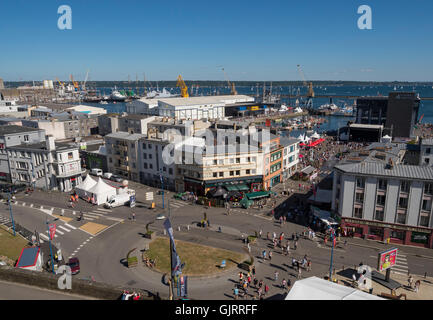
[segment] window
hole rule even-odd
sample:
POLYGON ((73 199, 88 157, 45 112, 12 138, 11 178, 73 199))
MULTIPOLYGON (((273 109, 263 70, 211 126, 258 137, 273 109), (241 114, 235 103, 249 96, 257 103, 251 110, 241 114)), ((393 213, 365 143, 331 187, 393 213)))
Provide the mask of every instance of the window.
POLYGON ((153 165, 151 164, 149 164, 149 169, 153 169, 153 165))
POLYGON ((290 152, 293 152, 294 150, 294 146, 290 146, 290 152))
POLYGON ((247 162, 251 162, 251 157, 247 157, 247 162))
POLYGON ((217 177, 217 172, 214 172, 213 175, 213 177, 217 177))
POLYGON ((250 174, 250 169, 247 169, 246 172, 246 174, 250 174))
POLYGON ((166 172, 166 168, 167 167, 163 166, 163 172, 166 172))
POLYGON ((219 177, 224 177, 224 172, 219 172, 219 177))
POLYGON ((431 148, 426 148, 426 154, 430 154, 431 152, 431 148))
POLYGON ((149 159, 152 159, 152 154, 149 154, 149 159))
POLYGON ((230 164, 234 164, 234 158, 230 158, 230 164))
POLYGON ((377 205, 383 206, 385 205, 386 197, 385 195, 377 195, 377 205))
POLYGON ((29 141, 29 136, 28 135, 24 135, 24 141, 27 141, 25 142, 29 141))
POLYGON ((112 163, 112 158, 110 156, 109 161, 109 163, 112 163))
POLYGON ((236 158, 236 163, 240 163, 240 158, 236 158))
POLYGON ((429 164, 429 160, 431 160, 429 158, 425 158, 424 162, 425 160, 425 164, 429 164))
POLYGON ((216 165, 217 165, 217 160, 215 160, 217 159, 213 160, 213 164, 216 165))
POLYGON ((220 159, 219 162, 220 165, 224 165, 224 160, 222 159, 220 159))
POLYGON ((430 213, 432 206, 432 201, 430 200, 423 200, 422 205, 422 210, 427 211, 429 211, 430 213))
POLYGON ((400 187, 400 191, 403 192, 408 193, 409 191, 410 186, 410 182, 408 181, 401 181, 400 187))
POLYGON ((363 178, 356 178, 356 184, 357 188, 364 188, 365 186, 365 179, 363 178))
POLYGON ((354 217, 358 218, 362 218, 362 207, 355 207, 354 210, 354 217))
POLYGON ((151 149, 152 148, 151 144, 148 144, 148 149, 151 149))
POLYGON ((145 152, 143 155, 143 159, 147 159, 147 154, 145 152))
POLYGON ((424 188, 424 193, 430 195, 432 195, 433 193, 433 184, 431 183, 425 183, 424 188))
POLYGON ((254 174, 256 174, 256 169, 252 169, 251 173, 254 174))
POLYGON ((144 165, 144 169, 147 169, 148 168, 148 164, 146 163, 142 164, 144 165))
POLYGON ((375 213, 374 219, 379 221, 383 221, 384 219, 384 212, 381 210, 376 210, 375 213))
POLYGON ((378 184, 378 189, 381 190, 386 190, 387 186, 387 181, 383 179, 379 179, 378 184))
POLYGON ((421 215, 420 220, 420 226, 428 227, 429 225, 430 216, 428 215, 421 215))
POLYGON ((399 200, 399 207, 402 208, 407 208, 408 206, 408 198, 400 197, 399 200))
POLYGON ((391 238, 399 239, 400 240, 404 240, 405 238, 405 231, 395 230, 391 230, 390 235, 391 238))
POLYGON ((73 158, 73 154, 74 153, 70 152, 68 154, 68 160, 72 160, 73 158))
POLYGON ((252 157, 252 162, 256 162, 256 157, 252 157))
POLYGON ((355 201, 359 203, 363 203, 364 197, 364 193, 356 193, 355 200, 355 201))
POLYGON ((170 167, 168 171, 171 176, 173 173, 173 169, 171 168, 170 167))
POLYGON ((396 216, 396 223, 403 224, 407 223, 406 222, 406 214, 404 214, 398 213, 396 216))
POLYGON ((144 143, 142 145, 144 150, 145 148, 146 150, 146 144, 144 143))
POLYGON ((230 171, 230 176, 234 176, 234 171, 230 171))
POLYGON ((240 170, 236 170, 236 175, 240 175, 240 170))

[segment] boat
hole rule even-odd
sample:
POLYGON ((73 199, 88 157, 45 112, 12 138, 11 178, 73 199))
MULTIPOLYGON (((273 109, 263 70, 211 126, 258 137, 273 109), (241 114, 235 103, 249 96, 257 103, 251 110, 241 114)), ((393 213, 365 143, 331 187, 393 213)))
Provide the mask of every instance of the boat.
POLYGON ((104 104, 104 105, 108 104, 108 102, 103 100, 98 103, 100 104, 104 104))
POLYGON ((114 101, 124 101, 126 100, 126 96, 122 95, 117 89, 116 86, 115 88, 112 92, 110 96, 110 99, 114 101))
POLYGON ((322 105, 317 109, 322 110, 329 110, 331 111, 338 110, 338 106, 333 103, 329 104, 326 104, 322 105))

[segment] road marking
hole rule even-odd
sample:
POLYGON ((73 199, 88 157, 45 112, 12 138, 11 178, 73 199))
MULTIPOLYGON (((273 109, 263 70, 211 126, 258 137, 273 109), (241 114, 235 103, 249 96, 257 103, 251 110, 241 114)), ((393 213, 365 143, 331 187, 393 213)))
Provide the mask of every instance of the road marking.
POLYGON ((47 241, 50 239, 45 235, 41 233, 39 234, 41 238, 45 239, 47 241))
POLYGON ((30 205, 30 208, 33 208, 34 204, 32 202, 30 205))
POLYGON ((51 211, 54 211, 55 208, 53 207, 52 206, 51 211))
POLYGON ((76 211, 72 211, 72 214, 75 215, 76 215, 76 211))
POLYGON ((22 206, 25 206, 26 203, 24 202, 23 201, 22 206))
POLYGON ((64 235, 64 232, 63 232, 58 229, 57 228, 56 233, 58 233, 62 235, 64 235))
POLYGON ((63 230, 67 232, 68 232, 72 231, 66 228, 64 228, 64 227, 59 225, 59 229, 60 228, 63 230))
POLYGON ((88 213, 84 213, 84 216, 94 218, 99 218, 99 216, 97 215, 92 214, 88 213))
POLYGON ((90 213, 93 215, 95 215, 101 217, 105 215, 98 213, 95 213, 94 211, 90 213))
POLYGON ((113 221, 122 222, 124 221, 124 219, 111 217, 104 217, 105 219, 113 221))
POLYGON ((111 210, 109 209, 98 208, 97 210, 96 208, 96 211, 109 212, 111 212, 111 210))
POLYGON ((396 264, 398 265, 403 264, 403 265, 407 265, 407 262, 399 261, 398 260, 396 264))
POLYGON ((73 226, 68 224, 69 223, 65 223, 65 227, 66 226, 70 228, 76 230, 74 229, 78 229, 77 228, 73 226))
POLYGON ((391 270, 393 271, 391 272, 402 275, 407 275, 407 273, 399 272, 391 270))
MULTIPOLYGON (((56 238, 59 236, 55 235, 55 239, 56 238)), ((47 234, 50 234, 48 233, 50 232, 46 231, 47 234)))
POLYGON ((81 247, 79 248, 83 247, 83 245, 82 243, 79 247, 81 247))

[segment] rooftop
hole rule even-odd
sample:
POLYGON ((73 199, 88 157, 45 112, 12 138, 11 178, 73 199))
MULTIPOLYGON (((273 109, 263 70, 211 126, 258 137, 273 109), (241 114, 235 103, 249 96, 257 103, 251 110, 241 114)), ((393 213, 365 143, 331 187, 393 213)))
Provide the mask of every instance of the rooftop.
POLYGON ((340 164, 335 166, 335 168, 346 173, 377 176, 388 177, 393 177, 413 179, 426 180, 433 180, 433 167, 426 166, 404 165, 394 165, 393 167, 389 167, 388 165, 381 163, 362 161, 364 162, 352 163, 340 164))
POLYGON ((106 137, 113 138, 122 139, 126 140, 135 141, 146 137, 146 135, 142 134, 131 134, 127 132, 123 132, 119 131, 120 132, 117 132, 106 135, 106 137))
POLYGON ((431 138, 426 138, 421 140, 421 145, 433 145, 433 139, 431 138))
POLYGON ((284 146, 284 147, 292 145, 300 142, 301 141, 296 138, 286 137, 280 137, 280 145, 284 146))
MULTIPOLYGON (((24 143, 14 146, 8 148, 12 150, 15 149, 19 150, 23 149, 36 150, 47 150, 46 142, 38 142, 40 143, 26 144, 24 143)), ((63 151, 68 150, 75 149, 79 148, 77 146, 73 146, 65 143, 59 143, 55 142, 55 145, 56 149, 52 151, 63 151)))
POLYGON ((15 125, 2 125, 4 126, 0 126, 0 135, 5 135, 12 134, 29 132, 42 131, 41 129, 26 127, 15 125))
POLYGON ((383 125, 366 124, 360 124, 354 123, 356 124, 350 124, 349 127, 351 128, 368 129, 383 129, 383 125))
POLYGON ((178 106, 194 105, 211 104, 231 104, 235 103, 240 102, 254 101, 254 98, 244 95, 221 95, 219 96, 208 96, 192 97, 184 98, 180 97, 172 98, 163 98, 157 99, 160 101, 169 105, 178 106))

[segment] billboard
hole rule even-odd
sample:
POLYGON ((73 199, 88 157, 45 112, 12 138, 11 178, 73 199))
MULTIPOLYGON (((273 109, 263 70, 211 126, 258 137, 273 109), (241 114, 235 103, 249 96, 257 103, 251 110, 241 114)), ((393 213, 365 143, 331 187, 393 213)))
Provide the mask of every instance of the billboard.
POLYGON ((378 271, 383 271, 395 266, 396 262, 398 249, 394 248, 389 250, 381 252, 378 255, 378 271))

